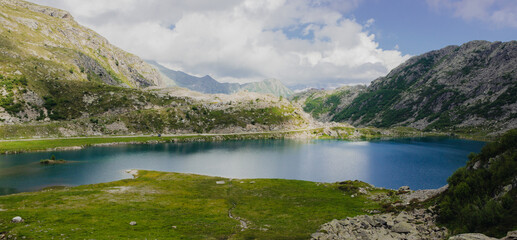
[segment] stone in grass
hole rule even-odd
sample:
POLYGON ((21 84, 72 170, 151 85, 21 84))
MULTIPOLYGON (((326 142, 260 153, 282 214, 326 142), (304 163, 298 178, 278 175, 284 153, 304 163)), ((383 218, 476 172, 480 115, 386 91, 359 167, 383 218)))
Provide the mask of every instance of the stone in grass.
POLYGON ((15 223, 19 223, 24 222, 24 219, 19 216, 14 217, 11 221, 11 222, 15 223))
POLYGON ((225 181, 216 181, 216 184, 221 185, 225 184, 225 181))
POLYGON ((136 225, 137 224, 136 221, 131 221, 129 224, 132 226, 136 225))

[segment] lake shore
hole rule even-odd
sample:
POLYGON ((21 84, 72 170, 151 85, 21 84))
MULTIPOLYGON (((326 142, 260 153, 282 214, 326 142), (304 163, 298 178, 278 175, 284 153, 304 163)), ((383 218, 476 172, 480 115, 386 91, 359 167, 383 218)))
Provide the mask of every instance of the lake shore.
POLYGON ((358 140, 387 139, 392 138, 425 137, 434 136, 453 137, 473 140, 467 136, 457 135, 448 133, 434 132, 423 132, 412 129, 404 128, 383 129, 367 128, 337 127, 328 127, 324 128, 317 128, 294 130, 262 132, 253 132, 205 134, 186 134, 140 135, 114 136, 94 136, 72 137, 44 138, 6 139, 0 140, 0 154, 12 154, 28 152, 41 152, 58 151, 79 150, 89 146, 105 146, 125 144, 146 144, 176 142, 211 141, 240 140, 265 139, 325 139, 358 140))

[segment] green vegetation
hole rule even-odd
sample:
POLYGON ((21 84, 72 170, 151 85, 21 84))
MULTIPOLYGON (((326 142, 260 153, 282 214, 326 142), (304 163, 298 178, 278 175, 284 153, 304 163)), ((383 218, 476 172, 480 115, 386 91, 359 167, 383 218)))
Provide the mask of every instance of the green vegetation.
MULTIPOLYGON (((28 88, 42 97, 40 103, 30 103, 16 102, 11 98, 5 98, 11 108, 22 106, 40 115, 32 115, 33 120, 41 121, 47 118, 55 122, 45 122, 0 126, 0 139, 38 136, 43 137, 83 136, 90 135, 94 132, 106 135, 120 135, 170 133, 178 130, 199 133, 206 133, 214 130, 235 127, 245 128, 249 125, 274 126, 279 126, 287 124, 301 127, 306 120, 289 104, 276 104, 272 106, 263 108, 254 108, 252 103, 248 104, 241 104, 214 109, 209 106, 187 99, 154 92, 113 86, 91 82, 51 80, 39 80, 29 81, 28 88)), ((11 79, 7 82, 12 86, 20 81, 11 79)))
POLYGON ((67 163, 68 162, 62 159, 56 159, 55 155, 50 155, 52 156, 48 159, 44 159, 40 160, 40 164, 48 165, 61 164, 67 163))
MULTIPOLYGON (((24 236, 28 239, 70 238, 77 239, 87 238, 104 239, 229 239, 306 239, 324 223, 334 219, 340 219, 361 214, 380 208, 381 203, 369 199, 367 195, 359 195, 353 198, 349 195, 356 193, 356 185, 363 187, 368 185, 360 182, 348 182, 345 189, 340 190, 341 184, 320 183, 292 180, 268 179, 228 179, 187 174, 139 171, 137 178, 107 183, 81 186, 72 188, 59 188, 37 192, 18 194, 0 197, 0 207, 6 211, 0 211, 0 230, 20 239, 24 236), (229 217, 229 210, 232 216, 239 218, 247 223, 248 228, 241 231, 240 221, 229 217), (25 221, 21 225, 9 221, 15 216, 21 216, 25 221), (224 184, 216 184, 216 181, 224 181, 224 184), (135 221, 136 225, 129 225, 130 221, 135 221)), ((387 194, 388 190, 371 189, 371 194, 387 194)))
POLYGON ((321 114, 331 112, 331 113, 335 112, 340 103, 341 97, 346 94, 350 94, 350 91, 344 91, 331 94, 324 97, 319 97, 313 98, 313 96, 309 97, 305 102, 303 108, 305 112, 311 113, 314 118, 318 118, 321 114))
POLYGON ((135 89, 131 89, 90 82, 67 81, 53 80, 43 80, 35 83, 34 90, 44 97, 44 106, 49 113, 50 120, 70 120, 82 117, 85 112, 92 116, 99 115, 111 110, 136 107, 141 106, 145 103, 155 104, 159 106, 164 106, 174 102, 180 103, 185 102, 179 98, 169 97, 160 97, 153 93, 135 89), (89 100, 84 101, 85 97, 89 100))
POLYGON ((498 237, 502 237, 508 231, 517 229, 517 175, 517 129, 508 132, 497 141, 487 144, 479 154, 470 154, 467 166, 456 171, 448 180, 449 188, 438 201, 439 207, 439 221, 447 226, 453 233, 474 232, 479 232, 498 237))
MULTIPOLYGON (((353 101, 349 106, 342 111, 336 114, 332 119, 334 121, 342 121, 347 119, 351 119, 353 121, 358 121, 361 117, 361 123, 367 123, 373 120, 378 113, 392 105, 396 101, 399 99, 400 94, 400 90, 383 89, 370 92, 361 93, 357 98, 356 97, 353 101)), ((391 122, 394 120, 389 119, 385 121, 391 122)), ((392 116, 398 118, 398 116, 393 114, 392 116)))
POLYGON ((23 110, 23 100, 16 97, 15 93, 22 93, 26 91, 27 83, 27 79, 24 77, 12 78, 14 77, 5 77, 0 74, 0 89, 3 89, 5 92, 5 94, 0 94, 0 107, 4 108, 9 114, 15 114, 23 110))

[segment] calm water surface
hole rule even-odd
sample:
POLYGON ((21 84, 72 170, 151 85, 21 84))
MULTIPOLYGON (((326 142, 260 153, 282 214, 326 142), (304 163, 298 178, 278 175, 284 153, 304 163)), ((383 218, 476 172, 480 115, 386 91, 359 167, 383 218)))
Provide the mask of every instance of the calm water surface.
POLYGON ((458 168, 464 165, 470 152, 478 152, 484 144, 483 142, 441 138, 419 138, 375 141, 352 142, 332 140, 315 140, 307 141, 285 140, 258 140, 215 142, 178 143, 139 145, 125 145, 105 147, 92 147, 77 151, 30 153, 0 156, 0 194, 37 190, 45 187, 58 185, 71 186, 112 181, 132 177, 124 171, 130 169, 140 169, 179 172, 236 178, 273 178, 294 179, 327 182, 358 179, 380 187, 397 188, 403 185, 408 185, 413 189, 437 188, 445 185, 448 177, 458 168), (67 164, 50 166, 39 165, 39 159, 49 158, 52 153, 58 158, 73 161, 67 164))

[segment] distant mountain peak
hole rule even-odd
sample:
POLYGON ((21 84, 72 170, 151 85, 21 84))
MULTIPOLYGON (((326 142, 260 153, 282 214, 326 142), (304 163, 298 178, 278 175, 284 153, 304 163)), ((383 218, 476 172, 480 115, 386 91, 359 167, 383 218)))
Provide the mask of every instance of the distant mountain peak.
POLYGON ((149 60, 148 63, 155 66, 157 70, 167 77, 169 80, 165 85, 175 85, 203 93, 212 94, 219 93, 226 94, 230 94, 245 90, 251 92, 270 94, 277 96, 287 97, 293 94, 293 92, 277 79, 272 78, 257 82, 241 84, 235 83, 220 83, 208 74, 202 77, 198 77, 179 71, 172 70, 160 64, 155 61, 149 60))

